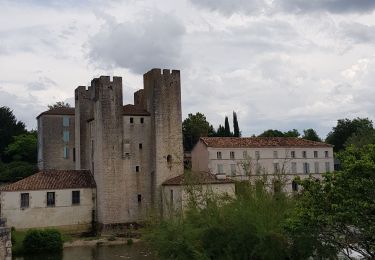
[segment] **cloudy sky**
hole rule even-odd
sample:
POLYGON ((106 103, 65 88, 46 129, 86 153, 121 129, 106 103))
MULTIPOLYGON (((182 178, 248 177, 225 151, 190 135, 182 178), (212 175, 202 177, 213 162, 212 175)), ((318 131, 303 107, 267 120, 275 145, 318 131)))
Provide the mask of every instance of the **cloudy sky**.
POLYGON ((0 106, 11 106, 18 119, 24 121, 30 130, 36 126, 35 118, 49 104, 62 100, 73 104, 73 91, 79 85, 88 85, 92 78, 102 75, 123 76, 125 104, 132 102, 133 92, 142 87, 142 74, 154 67, 181 69, 183 117, 190 113, 202 112, 215 127, 224 121, 225 114, 231 116, 233 110, 237 111, 241 130, 245 136, 260 133, 269 128, 283 130, 313 128, 324 138, 339 118, 368 117, 374 121, 375 105, 375 0, 178 0, 154 1, 132 0, 117 1, 81 0, 56 1, 52 0, 22 1, 0 1, 0 106))

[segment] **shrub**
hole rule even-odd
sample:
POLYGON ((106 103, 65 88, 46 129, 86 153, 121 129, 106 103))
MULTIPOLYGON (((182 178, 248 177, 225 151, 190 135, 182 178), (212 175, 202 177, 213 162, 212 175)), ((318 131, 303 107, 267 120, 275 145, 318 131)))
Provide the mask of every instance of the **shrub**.
POLYGON ((23 244, 25 252, 29 253, 54 252, 58 252, 62 250, 63 246, 63 242, 61 233, 57 230, 48 229, 50 230, 29 230, 26 234, 23 244))

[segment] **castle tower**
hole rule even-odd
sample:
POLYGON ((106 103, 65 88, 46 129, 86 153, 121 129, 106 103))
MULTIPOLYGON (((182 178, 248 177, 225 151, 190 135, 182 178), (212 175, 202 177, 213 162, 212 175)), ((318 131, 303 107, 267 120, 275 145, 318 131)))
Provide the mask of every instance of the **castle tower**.
POLYGON ((152 69, 144 75, 144 90, 142 94, 144 99, 143 106, 151 114, 151 130, 150 134, 151 142, 150 157, 152 173, 151 174, 152 179, 151 184, 151 196, 155 205, 161 205, 161 192, 160 187, 163 182, 170 178, 183 174, 182 122, 181 107, 181 94, 180 71, 164 69, 162 72, 160 69, 152 69))

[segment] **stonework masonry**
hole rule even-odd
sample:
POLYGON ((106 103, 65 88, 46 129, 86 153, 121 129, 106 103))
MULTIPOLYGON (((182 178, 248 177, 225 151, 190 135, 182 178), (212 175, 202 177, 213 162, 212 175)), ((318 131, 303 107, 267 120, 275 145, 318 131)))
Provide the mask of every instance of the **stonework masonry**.
POLYGON ((93 79, 90 87, 80 86, 75 90, 75 106, 73 115, 69 115, 69 126, 66 126, 67 113, 61 113, 57 115, 42 113, 38 118, 39 158, 40 169, 89 169, 94 176, 96 184, 96 221, 104 226, 141 221, 147 212, 162 205, 161 184, 168 179, 183 174, 183 157, 181 119, 181 93, 180 72, 176 70, 168 70, 152 69, 144 75, 144 88, 134 93, 134 105, 123 106, 122 78, 103 76, 93 79), (65 158, 63 152, 66 148, 75 153, 72 160, 65 158), (70 134, 68 142, 65 133, 68 129, 70 134))

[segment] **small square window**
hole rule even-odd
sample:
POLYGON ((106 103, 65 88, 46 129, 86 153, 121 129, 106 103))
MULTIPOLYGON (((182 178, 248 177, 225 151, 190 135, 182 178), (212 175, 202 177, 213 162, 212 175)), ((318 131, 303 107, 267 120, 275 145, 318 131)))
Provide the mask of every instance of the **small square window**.
POLYGON ((143 124, 144 122, 144 118, 142 118, 144 117, 140 118, 140 123, 143 124))
POLYGON ((134 121, 133 117, 130 117, 130 123, 133 123, 134 121))
POLYGON ((139 149, 142 149, 142 143, 139 143, 139 149))
POLYGON ((140 170, 140 166, 136 166, 136 172, 139 172, 140 170))
POLYGON ((217 152, 217 159, 222 159, 222 153, 221 152, 217 152))
POLYGON ((72 204, 75 205, 80 204, 80 192, 79 190, 77 191, 72 191, 72 204))
POLYGON ((29 208, 29 193, 21 193, 21 208, 29 208))
POLYGON ((47 207, 54 207, 55 205, 55 192, 47 192, 47 207))

